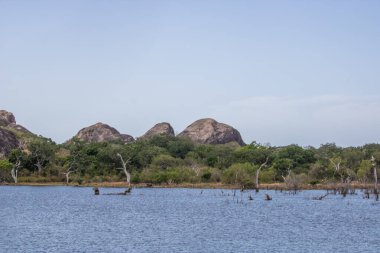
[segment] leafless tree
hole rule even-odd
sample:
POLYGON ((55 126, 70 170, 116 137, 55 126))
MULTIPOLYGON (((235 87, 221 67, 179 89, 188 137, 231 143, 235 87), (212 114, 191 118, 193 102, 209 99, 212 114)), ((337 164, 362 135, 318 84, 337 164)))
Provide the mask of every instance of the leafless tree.
POLYGON ((257 170, 256 169, 255 183, 256 191, 260 190, 259 189, 259 175, 262 168, 266 167, 269 160, 269 157, 267 157, 264 163, 263 162, 257 170))
POLYGON ((376 160, 374 156, 373 157, 372 155, 371 160, 373 166, 374 180, 374 194, 377 201, 379 200, 378 182, 377 173, 376 160))
POLYGON ((199 176, 201 169, 199 165, 195 163, 191 165, 191 168, 195 173, 197 177, 199 176))
POLYGON ((339 158, 334 158, 330 159, 330 161, 333 165, 334 167, 334 175, 337 174, 339 174, 341 178, 341 182, 343 185, 344 179, 341 166, 342 160, 339 158))
POLYGON ((76 169, 73 168, 73 166, 70 166, 67 170, 67 171, 62 173, 64 176, 65 174, 66 180, 66 185, 70 184, 69 183, 69 177, 71 173, 76 172, 76 169))
POLYGON ((290 164, 287 169, 288 175, 286 176, 282 175, 282 177, 286 185, 287 183, 287 186, 290 182, 288 181, 290 181, 291 173, 290 164))
POLYGON ((70 184, 69 183, 69 180, 70 174, 77 171, 77 168, 75 168, 76 162, 76 160, 78 156, 78 154, 75 154, 71 157, 73 157, 73 159, 70 164, 67 170, 65 171, 67 172, 62 172, 63 176, 64 174, 66 178, 66 185, 70 184))
POLYGON ((305 175, 303 174, 296 174, 291 171, 290 167, 288 167, 288 175, 286 176, 281 175, 285 183, 288 190, 293 190, 295 194, 299 190, 301 185, 305 182, 305 175))
POLYGON ((130 161, 130 157, 128 160, 124 161, 123 156, 122 158, 121 154, 117 153, 117 155, 120 159, 122 163, 122 168, 117 168, 124 171, 122 172, 126 173, 125 174, 127 178, 127 181, 129 189, 131 188, 130 185, 131 185, 130 183, 131 175, 128 171, 127 169, 127 165, 130 161))
POLYGON ((13 179, 15 184, 17 184, 18 180, 18 170, 21 166, 21 162, 19 159, 15 162, 17 163, 12 167, 11 174, 11 175, 13 179))
POLYGON ((378 190, 378 184, 377 171, 376 164, 376 160, 373 155, 371 158, 371 161, 373 166, 374 180, 374 187, 377 192, 378 190))

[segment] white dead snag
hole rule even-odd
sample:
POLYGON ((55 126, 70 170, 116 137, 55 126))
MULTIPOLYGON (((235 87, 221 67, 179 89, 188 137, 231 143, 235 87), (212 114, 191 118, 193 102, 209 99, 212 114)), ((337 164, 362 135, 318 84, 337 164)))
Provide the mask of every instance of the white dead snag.
POLYGON ((258 193, 259 189, 259 174, 262 168, 266 167, 269 160, 269 157, 267 157, 265 162, 261 164, 259 168, 257 169, 255 179, 255 184, 256 190, 258 193))
POLYGON ((376 191, 378 188, 377 184, 378 184, 377 174, 376 161, 373 155, 371 158, 371 160, 373 167, 374 179, 374 181, 375 179, 374 184, 376 191))
POLYGON ((377 174, 376 161, 373 155, 371 158, 372 165, 373 165, 374 181, 374 187, 376 192, 378 192, 378 181, 377 174))
POLYGON ((287 170, 288 171, 288 175, 287 176, 283 176, 282 174, 282 177, 286 185, 287 183, 287 186, 290 182, 291 176, 290 178, 291 174, 291 172, 290 165, 287 170))
POLYGON ((341 169, 340 164, 341 166, 341 160, 339 159, 335 161, 334 159, 330 159, 330 162, 333 164, 334 168, 334 176, 336 172, 337 173, 342 175, 340 175, 341 177, 341 182, 343 185, 344 180, 343 176, 341 173, 341 169))
POLYGON ((69 178, 70 174, 77 171, 78 170, 74 168, 76 159, 77 159, 78 154, 75 154, 73 157, 73 161, 71 162, 69 167, 66 172, 61 173, 64 175, 65 175, 66 179, 66 185, 70 184, 69 183, 69 178))
POLYGON ((66 179, 66 185, 70 184, 69 183, 69 178, 70 174, 74 171, 69 171, 65 173, 62 173, 65 175, 66 179))
POLYGON ((67 171, 62 173, 64 176, 65 174, 66 180, 66 185, 70 184, 69 183, 69 178, 70 174, 76 171, 77 170, 72 169, 72 167, 70 167, 67 171))
POLYGON ((199 176, 201 169, 198 165, 199 164, 193 164, 192 163, 191 168, 195 173, 197 177, 199 176))
POLYGON ((11 171, 11 175, 13 179, 15 184, 17 184, 18 180, 18 169, 20 168, 21 162, 22 161, 17 160, 16 164, 13 167, 11 171))
POLYGON ((130 159, 129 159, 126 161, 125 162, 123 158, 118 152, 117 155, 121 160, 123 168, 117 168, 123 170, 127 178, 128 187, 131 188, 130 186, 132 185, 130 183, 131 175, 127 170, 127 165, 130 161, 130 159))

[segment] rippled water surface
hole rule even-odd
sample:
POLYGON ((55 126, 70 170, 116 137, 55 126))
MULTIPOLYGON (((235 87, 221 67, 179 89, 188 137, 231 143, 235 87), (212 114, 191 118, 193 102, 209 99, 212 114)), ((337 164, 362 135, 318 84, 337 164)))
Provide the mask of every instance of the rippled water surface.
MULTIPOLYGON (((330 194, 323 201, 313 200, 313 197, 323 195, 325 191, 304 191, 295 195, 273 191, 249 192, 241 193, 237 191, 235 197, 232 190, 168 189, 134 189, 130 196, 112 196, 106 195, 94 196, 91 188, 67 187, 22 187, 2 186, 0 190, 0 252, 380 252, 380 204, 372 199, 363 199, 361 193, 344 198, 330 194), (273 201, 264 201, 265 192, 273 196, 273 201), (253 197, 253 201, 248 200, 249 195, 253 197)), ((101 193, 119 192, 123 189, 101 189, 101 193)))

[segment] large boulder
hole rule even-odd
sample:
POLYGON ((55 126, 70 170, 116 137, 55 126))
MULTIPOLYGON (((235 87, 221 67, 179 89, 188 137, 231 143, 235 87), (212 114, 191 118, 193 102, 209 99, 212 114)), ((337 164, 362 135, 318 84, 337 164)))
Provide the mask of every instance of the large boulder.
POLYGON ((220 123, 215 120, 210 118, 202 119, 196 121, 189 126, 182 132, 177 137, 187 138, 197 143, 206 144, 225 144, 231 142, 235 142, 242 146, 245 145, 242 139, 240 134, 237 130, 230 126, 226 124, 220 123))
POLYGON ((106 124, 100 122, 95 124, 88 127, 86 127, 80 130, 74 138, 76 138, 82 141, 87 142, 98 142, 109 141, 120 140, 124 142, 124 143, 128 143, 134 141, 134 139, 132 136, 124 134, 120 134, 116 129, 106 124))
POLYGON ((16 121, 14 115, 12 113, 5 110, 0 110, 0 126, 7 126, 11 124, 16 124, 16 121))
POLYGON ((6 129, 0 127, 0 158, 1 158, 8 154, 11 150, 19 147, 20 145, 20 144, 15 134, 12 132, 6 129))
POLYGON ((124 134, 120 134, 120 136, 121 140, 125 143, 129 143, 135 141, 134 137, 130 136, 132 135, 124 134))
POLYGON ((5 110, 0 110, 0 126, 11 128, 21 132, 32 134, 31 132, 24 127, 20 125, 16 124, 16 120, 14 114, 5 110))
POLYGON ((145 133, 142 137, 143 138, 150 138, 157 135, 161 135, 174 136, 174 130, 172 126, 168 123, 164 122, 157 124, 145 133))

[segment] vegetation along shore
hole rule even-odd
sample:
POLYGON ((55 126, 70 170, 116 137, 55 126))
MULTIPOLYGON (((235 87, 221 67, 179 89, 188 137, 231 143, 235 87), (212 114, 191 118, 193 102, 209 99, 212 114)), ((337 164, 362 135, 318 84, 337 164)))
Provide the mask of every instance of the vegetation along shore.
POLYGON ((142 136, 136 139, 132 136, 120 133, 115 129, 103 123, 99 123, 81 130, 72 138, 63 144, 57 144, 49 138, 35 135, 22 126, 17 125, 12 113, 2 110, 0 114, 0 183, 5 184, 32 185, 57 185, 123 187, 127 184, 133 187, 169 187, 263 189, 326 189, 349 188, 373 188, 377 193, 377 168, 380 163, 380 144, 374 143, 356 147, 340 147, 332 143, 323 144, 318 147, 302 147, 294 144, 279 147, 252 142, 248 145, 244 143, 238 131, 230 126, 211 119, 197 120, 176 137, 170 123, 159 123, 142 136))

